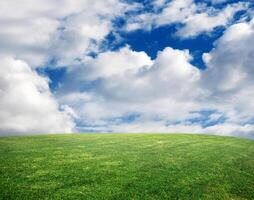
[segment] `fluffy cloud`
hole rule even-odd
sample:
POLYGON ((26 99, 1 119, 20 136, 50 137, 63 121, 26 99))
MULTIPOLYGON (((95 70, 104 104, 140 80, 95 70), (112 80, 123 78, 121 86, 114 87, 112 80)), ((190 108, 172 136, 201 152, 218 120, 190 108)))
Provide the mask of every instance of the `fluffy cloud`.
POLYGON ((11 57, 0 57, 1 64, 0 73, 0 135, 21 134, 44 133, 62 133, 71 132, 74 130, 75 126, 70 115, 69 116, 65 110, 69 107, 63 107, 63 111, 59 111, 59 106, 53 97, 48 87, 48 80, 40 76, 34 71, 23 61, 14 59, 11 57))
MULTIPOLYGON (((168 126, 163 122, 150 121, 150 122, 128 123, 117 125, 112 126, 109 130, 113 130, 117 132, 138 133, 187 133, 198 134, 202 133, 209 134, 213 134, 227 136, 233 135, 234 136, 238 136, 250 138, 254 139, 254 126, 249 124, 245 125, 239 125, 227 123, 225 124, 219 124, 204 128, 198 124, 180 124, 168 126)), ((95 128, 94 131, 104 131, 109 129, 103 129, 102 127, 98 129, 95 128)), ((93 130, 92 128, 89 130, 93 130)))
POLYGON ((92 51, 97 51, 99 44, 112 29, 112 25, 111 20, 117 16, 132 8, 132 5, 126 4, 116 0, 109 0, 105 1, 101 0, 96 1, 88 0, 74 0, 70 1, 64 0, 57 1, 47 0, 11 0, 0 2, 0 26, 3 27, 0 31, 0 54, 11 54, 20 58, 26 61, 33 66, 37 67, 44 64, 51 59, 57 60, 60 65, 66 65, 70 64, 77 59, 92 51), (61 4, 61 9, 58 8, 61 4))
POLYGON ((75 77, 75 81, 68 84, 61 89, 65 92, 59 92, 60 102, 65 103, 77 110, 81 124, 85 125, 79 130, 135 132, 182 132, 205 133, 253 137, 254 131, 252 123, 253 115, 249 111, 254 109, 253 105, 254 97, 252 59, 253 51, 253 20, 249 22, 243 22, 230 26, 216 43, 214 48, 211 52, 204 54, 204 60, 208 68, 202 71, 190 64, 192 58, 188 51, 166 48, 157 55, 156 59, 152 60, 143 52, 136 52, 127 47, 115 52, 105 52, 94 58, 84 59, 83 64, 69 69, 67 80, 71 80, 71 77, 75 77), (94 85, 89 88, 83 88, 88 82, 94 85))
POLYGON ((161 3, 160 1, 156 1, 155 6, 155 10, 157 7, 161 7, 162 11, 157 13, 151 12, 144 12, 139 15, 129 18, 127 21, 126 28, 125 26, 126 31, 131 31, 139 29, 146 29, 148 30, 155 26, 156 27, 170 24, 180 22, 189 16, 194 14, 196 10, 196 6, 193 2, 192 0, 173 0, 166 4, 165 2, 161 3))
POLYGON ((217 102, 217 106, 221 105, 222 109, 231 109, 228 113, 228 121, 233 123, 248 124, 253 120, 253 114, 249 111, 254 109, 253 100, 254 102, 254 88, 253 75, 254 77, 253 59, 254 47, 253 49, 254 39, 254 21, 239 23, 231 26, 217 42, 215 48, 209 53, 204 55, 204 59, 208 68, 203 76, 203 84, 208 88, 211 93, 212 99, 217 102))
POLYGON ((254 73, 253 64, 253 60, 252 56, 254 52, 254 48, 252 44, 254 44, 254 19, 248 23, 245 22, 232 25, 216 43, 216 47, 208 54, 204 54, 204 59, 208 67, 207 74, 204 79, 209 79, 210 87, 215 91, 220 92, 225 92, 237 89, 241 89, 245 86, 253 84, 253 77, 254 73))
POLYGON ((174 0, 162 6, 164 4, 160 1, 156 2, 155 9, 160 6, 162 10, 156 13, 153 12, 143 13, 139 15, 132 18, 128 19, 125 29, 128 31, 133 31, 139 29, 150 29, 156 27, 173 24, 181 24, 181 25, 176 34, 182 38, 186 38, 193 37, 202 33, 208 33, 213 31, 215 27, 227 26, 233 18, 236 13, 241 10, 246 10, 248 4, 241 2, 236 3, 227 5, 226 7, 220 10, 213 7, 209 7, 205 4, 198 4, 191 0, 174 0))
POLYGON ((187 50, 184 51, 167 48, 160 52, 155 60, 151 60, 144 52, 135 52, 126 47, 116 52, 106 52, 91 60, 85 60, 83 65, 71 68, 68 73, 66 83, 61 89, 58 94, 60 102, 67 104, 75 109, 80 117, 81 123, 99 126, 107 124, 109 131, 111 125, 117 123, 121 122, 122 118, 134 115, 140 120, 144 121, 159 120, 173 122, 194 116, 196 113, 189 113, 190 110, 200 109, 200 105, 193 100, 198 99, 200 94, 204 95, 204 92, 197 87, 200 80, 200 71, 189 63, 191 56, 187 50), (87 85, 87 82, 92 83, 92 87, 84 89, 83 85, 87 85), (71 78, 75 76, 75 81, 70 82, 71 78), (113 61, 108 61, 109 56, 113 61))
POLYGON ((58 9, 59 1, 39 0, 34 1, 26 0, 0 1, 0 26, 5 28, 0 29, 0 56, 1 60, 0 77, 0 134, 68 132, 77 131, 152 132, 185 132, 243 136, 254 138, 253 114, 249 111, 254 109, 253 54, 254 56, 254 21, 248 19, 253 17, 251 8, 245 17, 231 26, 234 15, 241 10, 246 10, 247 4, 239 2, 234 4, 230 4, 220 9, 213 7, 214 4, 222 3, 222 1, 212 1, 212 8, 203 3, 196 3, 191 0, 175 0, 171 1, 157 0, 152 3, 153 12, 140 12, 141 6, 116 0, 99 1, 85 0, 61 1, 61 9, 58 9), (100 48, 109 32, 118 32, 121 26, 115 27, 113 21, 118 17, 128 18, 125 30, 147 29, 172 24, 181 24, 176 34, 182 38, 190 38, 202 33, 209 33, 219 26, 227 27, 226 31, 214 44, 214 49, 204 54, 203 59, 208 69, 201 70, 192 64, 192 56, 188 50, 179 50, 168 47, 158 53, 155 59, 150 58, 145 52, 138 52, 133 50, 127 45, 115 51, 100 48), (67 66, 67 70, 59 88, 53 94, 49 88, 49 80, 36 72, 36 67, 53 64, 57 67, 67 66))
POLYGON ((123 14, 134 6, 117 0, 100 1, 84 0, 75 0, 71 1, 63 0, 58 1, 44 0, 11 0, 9 1, 0 1, 0 42, 1 70, 0 89, 1 93, 0 104, 0 134, 23 133, 73 132, 75 125, 71 116, 77 117, 74 111, 66 105, 60 106, 56 100, 48 87, 48 80, 39 76, 34 69, 39 67, 56 63, 56 66, 63 65, 70 65, 77 60, 94 51, 99 51, 100 42, 102 42, 107 34, 113 29, 112 20, 116 17, 123 14))
POLYGON ((179 29, 180 30, 176 33, 180 36, 186 38, 195 36, 201 33, 214 31, 213 30, 214 28, 219 27, 227 26, 234 15, 237 11, 242 10, 245 8, 244 4, 238 3, 239 4, 234 4, 226 6, 223 10, 217 11, 213 10, 208 10, 208 12, 198 13, 189 16, 182 22, 185 24, 183 28, 179 29))
MULTIPOLYGON (((113 52, 111 51, 102 53, 97 56, 99 57, 94 58, 88 57, 84 60, 85 66, 88 66, 85 68, 86 72, 80 76, 84 79, 94 80, 100 78, 106 78, 111 77, 117 75, 119 76, 124 75, 129 71, 136 72, 143 68, 144 67, 149 67, 152 63, 151 59, 147 55, 145 52, 136 52, 132 51, 127 47, 121 49, 117 52, 113 52)), ((83 69, 79 69, 80 72, 83 69)), ((78 70, 76 69, 70 69, 73 70, 78 70)), ((80 66, 81 68, 84 66, 80 66)))

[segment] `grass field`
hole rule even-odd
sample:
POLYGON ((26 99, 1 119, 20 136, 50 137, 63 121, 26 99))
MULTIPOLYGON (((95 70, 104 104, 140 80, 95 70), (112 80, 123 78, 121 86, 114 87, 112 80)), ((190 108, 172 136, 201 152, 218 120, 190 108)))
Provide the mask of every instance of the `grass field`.
POLYGON ((0 198, 5 200, 14 199, 55 199, 113 199, 117 200, 140 199, 209 199, 213 200, 228 199, 254 199, 254 141, 228 137, 197 135, 153 134, 75 134, 71 135, 56 135, 13 137, 0 137, 0 198))

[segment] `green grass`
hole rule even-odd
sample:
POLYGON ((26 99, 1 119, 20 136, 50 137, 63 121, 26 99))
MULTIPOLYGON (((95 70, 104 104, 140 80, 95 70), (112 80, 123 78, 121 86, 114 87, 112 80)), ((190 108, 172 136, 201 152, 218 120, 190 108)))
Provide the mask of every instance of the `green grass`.
POLYGON ((118 200, 139 199, 143 200, 148 199, 209 199, 213 200, 230 199, 254 199, 254 141, 228 137, 197 135, 145 134, 75 134, 71 135, 56 135, 13 137, 0 137, 0 198, 5 200, 14 199, 55 199, 113 199, 118 200))

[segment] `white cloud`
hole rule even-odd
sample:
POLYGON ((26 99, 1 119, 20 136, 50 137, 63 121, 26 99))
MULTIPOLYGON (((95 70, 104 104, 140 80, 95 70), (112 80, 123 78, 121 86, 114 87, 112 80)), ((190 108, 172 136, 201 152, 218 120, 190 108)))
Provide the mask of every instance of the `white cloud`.
POLYGON ((239 4, 234 4, 226 6, 223 10, 217 11, 217 13, 212 9, 202 13, 198 13, 189 16, 182 22, 186 25, 178 31, 177 34, 182 37, 186 38, 195 36, 201 33, 214 31, 213 30, 214 28, 219 27, 227 26, 234 15, 237 11, 242 10, 245 8, 244 4, 238 3, 239 4))
POLYGON ((73 95, 81 97, 70 101, 60 91, 61 102, 69 104, 77 111, 84 123, 90 125, 89 130, 125 132, 181 132, 204 133, 253 137, 254 130, 251 121, 254 117, 250 111, 254 109, 253 105, 254 97, 252 59, 253 51, 253 22, 244 22, 230 26, 220 39, 216 42, 215 47, 210 53, 204 54, 204 59, 208 67, 205 71, 201 71, 194 66, 190 64, 191 56, 187 50, 178 50, 170 48, 166 48, 157 55, 156 59, 152 60, 143 52, 135 52, 126 47, 116 52, 106 52, 91 60, 83 59, 83 65, 72 68, 69 72, 70 79, 74 76, 76 81, 62 88, 65 92, 70 88, 75 88, 73 95), (196 113, 203 110, 216 110, 206 120, 208 126, 201 126, 200 121, 192 122, 190 121, 203 115, 196 113), (81 91, 82 85, 88 81, 96 83, 91 89, 81 91), (129 123, 121 118, 133 115, 137 115, 129 123), (110 58, 114 60, 107 62, 110 58))
POLYGON ((191 57, 188 51, 184 51, 167 48, 160 52, 155 60, 151 61, 149 57, 143 52, 135 52, 126 47, 116 52, 106 52, 91 60, 85 60, 83 65, 71 68, 69 70, 67 79, 58 94, 60 102, 67 104, 74 108, 77 112, 84 124, 97 125, 116 123, 123 117, 130 114, 137 113, 144 120, 151 120, 158 119, 166 121, 174 121, 188 118, 194 115, 188 112, 200 108, 200 105, 195 102, 195 98, 204 93, 197 86, 200 79, 200 73, 198 69, 190 64, 191 57), (82 86, 88 82, 94 82, 93 86, 82 92, 82 86), (75 77, 75 81, 69 82, 72 78, 75 77), (113 60, 109 62, 109 57, 113 60))
POLYGON ((204 54, 204 59, 208 68, 208 69, 204 78, 211 89, 215 92, 228 92, 236 90, 241 91, 247 87, 249 87, 253 81, 254 70, 252 66, 253 60, 252 56, 254 52, 254 19, 248 23, 246 22, 236 24, 229 27, 222 37, 217 41, 214 49, 208 54, 204 54))
MULTIPOLYGON (((118 76, 124 75, 129 71, 131 71, 135 73, 137 72, 144 67, 148 67, 152 65, 152 62, 149 56, 144 52, 139 52, 131 51, 130 52, 129 47, 124 47, 117 52, 113 52, 111 51, 102 53, 97 56, 99 57, 94 58, 86 57, 84 60, 86 66, 87 66, 84 72, 80 77, 84 79, 88 79, 93 80, 100 78, 105 78, 110 77, 116 75, 120 75, 118 76)), ((80 67, 83 68, 83 66, 80 67)), ((79 70, 82 71, 82 69, 79 70)))
POLYGON ((111 131, 119 133, 178 133, 199 134, 208 134, 226 136, 238 136, 243 137, 250 138, 254 139, 254 125, 239 125, 227 123, 214 125, 206 128, 204 128, 198 124, 185 124, 167 125, 162 121, 139 121, 134 123, 123 123, 115 125, 111 125, 107 124, 109 126, 94 126, 83 128, 85 127, 80 127, 79 131, 88 131, 86 130, 97 132, 109 132, 111 131))
POLYGON ((59 111, 59 105, 49 90, 47 80, 39 76, 29 67, 36 68, 42 66, 47 65, 51 58, 56 59, 59 65, 71 65, 77 58, 81 58, 91 51, 98 51, 99 44, 112 29, 112 21, 115 17, 123 14, 136 5, 130 5, 117 0, 100 0, 96 1, 88 0, 74 0, 70 1, 64 0, 55 1, 49 0, 10 0, 0 2, 0 37, 1 75, 1 111, 0 130, 1 134, 19 133, 70 132, 74 130, 74 122, 69 116, 78 117, 72 109, 66 105, 61 107, 61 111, 59 111))
POLYGON ((204 132, 202 133, 207 133, 220 135, 231 136, 238 136, 250 138, 254 139, 254 125, 249 124, 243 125, 236 124, 230 123, 225 123, 223 124, 219 124, 212 126, 206 128, 202 130, 204 132))
MULTIPOLYGON (((154 26, 156 27, 170 24, 180 22, 196 12, 196 5, 191 1, 193 0, 173 0, 166 4, 162 7, 162 11, 158 13, 150 12, 142 13, 139 15, 131 17, 127 20, 127 23, 125 29, 127 31, 131 31, 139 29, 145 29, 149 30, 153 28, 154 26)), ((155 4, 156 7, 159 4, 155 4)))
POLYGON ((65 110, 59 112, 59 106, 53 97, 48 87, 48 80, 40 76, 34 71, 23 61, 14 59, 11 57, 0 57, 1 62, 0 75, 0 135, 21 134, 46 133, 69 133, 73 131, 75 125, 70 117, 65 110))
POLYGON ((217 106, 222 110, 226 110, 227 114, 228 122, 239 125, 249 123, 253 118, 253 114, 249 111, 254 109, 254 104, 252 103, 254 100, 254 86, 253 78, 254 74, 253 61, 254 47, 253 49, 254 39, 254 21, 240 23, 230 26, 222 37, 217 41, 214 49, 209 53, 204 55, 204 59, 208 68, 202 77, 204 86, 211 92, 211 97, 210 101, 216 102, 217 106))
POLYGON ((87 61, 85 60, 83 65, 79 66, 77 69, 73 68, 69 70, 75 72, 76 80, 94 80, 101 78, 103 82, 103 90, 114 96, 111 91, 115 93, 119 92, 122 93, 120 87, 126 89, 126 98, 128 99, 127 95, 131 96, 135 94, 145 99, 154 97, 154 94, 158 93, 157 88, 165 87, 163 93, 164 96, 166 91, 173 91, 177 87, 184 89, 184 87, 188 87, 187 81, 190 85, 199 79, 199 70, 190 64, 189 62, 192 58, 188 51, 175 50, 169 47, 164 49, 162 52, 158 52, 157 58, 153 62, 145 52, 136 52, 131 50, 127 47, 125 47, 116 52, 108 52, 100 54, 97 58, 87 61))
POLYGON ((100 0, 96 1, 90 0, 74 0, 70 1, 64 0, 55 1, 49 0, 10 0, 0 2, 0 24, 1 28, 0 33, 0 54, 11 54, 24 60, 33 66, 37 67, 46 63, 49 59, 53 58, 58 59, 59 65, 66 65, 71 64, 74 60, 83 56, 92 50, 97 51, 98 46, 103 39, 112 29, 112 25, 111 20, 118 16, 123 15, 126 11, 136 6, 130 5, 117 0, 100 0), (59 7, 61 4, 61 10, 59 7))
MULTIPOLYGON (((249 4, 240 2, 233 4, 229 4, 224 8, 220 10, 213 7, 209 7, 205 4, 197 3, 191 0, 175 0, 171 1, 163 7, 161 12, 154 13, 150 12, 141 14, 128 19, 125 29, 127 31, 133 31, 139 29, 145 29, 149 30, 155 27, 179 23, 183 25, 178 29, 176 34, 182 38, 187 38, 196 36, 202 33, 209 33, 213 31, 217 27, 225 27, 230 23, 234 16, 234 14, 241 10, 246 10, 249 4)), ((162 5, 158 2, 155 7, 162 5)))
POLYGON ((0 2, 0 42, 0 55, 1 59, 0 78, 0 134, 68 132, 75 131, 74 117, 78 122, 78 128, 103 131, 128 132, 177 132, 210 133, 253 137, 254 129, 252 122, 253 114, 249 111, 254 110, 253 56, 254 52, 254 21, 246 22, 242 18, 240 23, 231 25, 234 13, 242 9, 246 9, 246 4, 242 3, 230 4, 224 8, 219 10, 202 3, 195 3, 191 0, 154 1, 155 13, 142 13, 138 15, 129 16, 126 30, 149 29, 160 26, 176 23, 182 23, 176 34, 183 38, 193 37, 203 32, 209 33, 219 26, 229 27, 214 45, 214 49, 203 56, 207 69, 202 71, 191 64, 192 57, 188 50, 179 50, 168 47, 158 53, 156 58, 152 59, 144 52, 137 52, 126 46, 117 51, 108 51, 100 52, 99 45, 114 28, 112 22, 116 17, 123 16, 126 11, 131 9, 135 11, 137 7, 118 0, 97 1, 87 0, 60 1, 38 0, 11 0, 0 2), (58 65, 68 65, 67 73, 59 90, 52 94, 48 86, 48 78, 39 76, 33 69, 50 61, 51 57, 55 59, 58 65), (203 117, 210 126, 203 125, 197 120, 203 117), (205 110, 212 110, 208 117, 201 113, 205 110), (93 51, 98 53, 94 58, 88 55, 93 51))

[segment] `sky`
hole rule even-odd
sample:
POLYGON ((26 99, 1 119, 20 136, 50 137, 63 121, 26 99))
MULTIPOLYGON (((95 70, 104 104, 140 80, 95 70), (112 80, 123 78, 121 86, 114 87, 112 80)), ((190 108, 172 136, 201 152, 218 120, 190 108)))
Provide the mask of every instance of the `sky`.
POLYGON ((11 135, 90 132, 145 133, 200 133, 254 138, 254 2, 249 0, 121 0, 9 0, 0 2, 0 135, 11 135))

